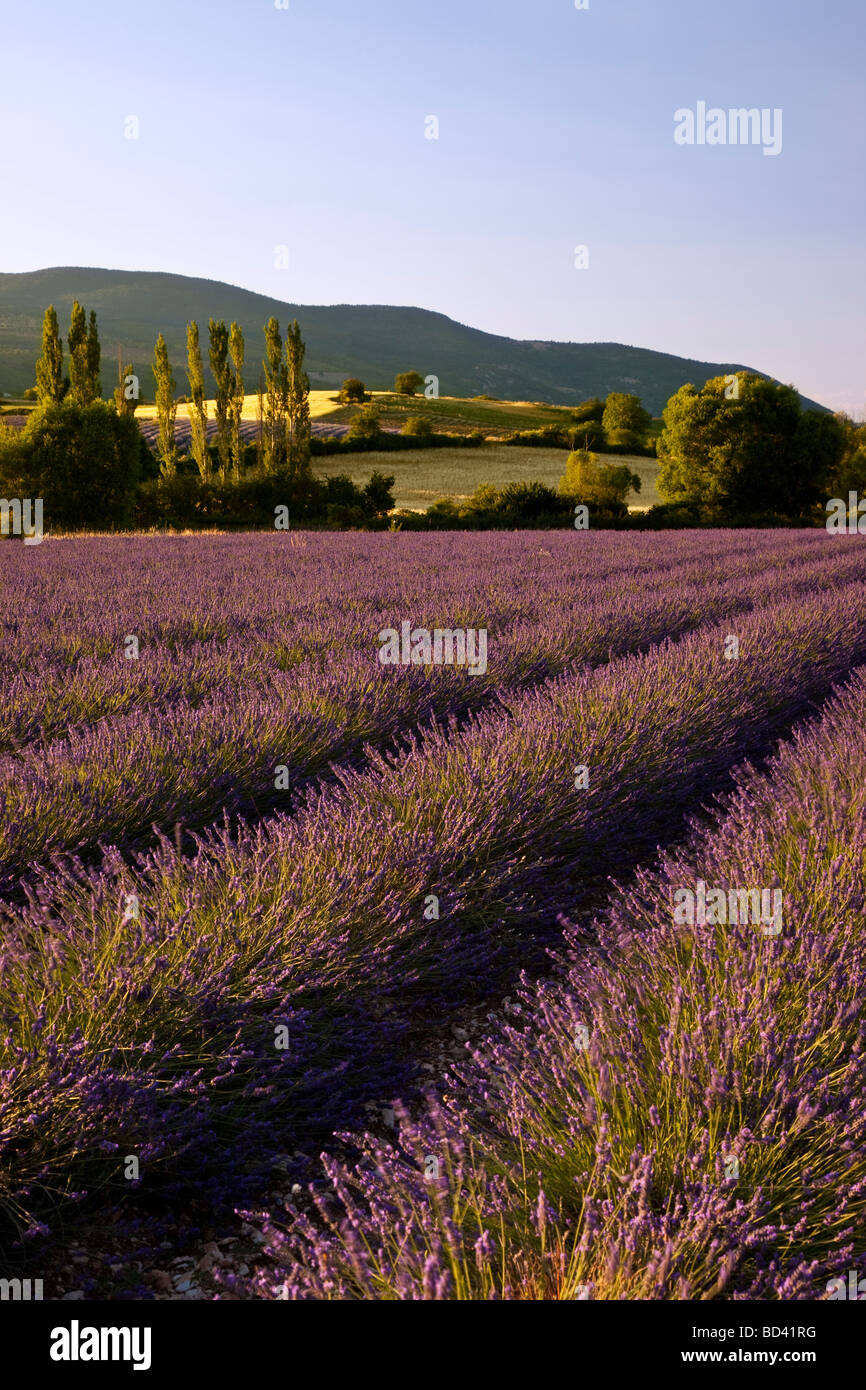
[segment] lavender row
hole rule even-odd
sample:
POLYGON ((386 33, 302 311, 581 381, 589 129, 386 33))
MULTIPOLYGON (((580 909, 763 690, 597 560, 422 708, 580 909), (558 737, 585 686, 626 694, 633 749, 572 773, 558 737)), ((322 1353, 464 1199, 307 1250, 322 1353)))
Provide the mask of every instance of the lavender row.
POLYGON ((727 593, 736 602, 822 587, 866 576, 866 560, 854 541, 806 533, 757 533, 746 543, 727 532, 679 542, 675 552, 663 537, 633 537, 620 554, 604 534, 549 538, 544 545, 511 536, 459 537, 370 536, 364 549, 354 536, 219 537, 168 540, 152 538, 55 543, 24 554, 22 547, 4 547, 0 560, 5 599, 0 631, 0 748, 9 750, 38 739, 47 740, 113 715, 185 699, 190 702, 315 661, 370 649, 374 634, 406 617, 420 626, 485 627, 493 639, 543 623, 535 644, 552 671, 562 669, 570 633, 579 628, 584 602, 627 605, 651 592, 727 593))
POLYGON ((527 938, 600 887, 605 875, 675 835, 685 810, 744 756, 758 751, 866 654, 866 589, 860 584, 811 601, 788 603, 739 620, 740 659, 727 661, 725 626, 510 699, 508 712, 480 715, 462 732, 427 730, 400 756, 374 756, 365 772, 340 770, 340 785, 310 791, 293 816, 201 837, 195 859, 182 858, 167 842, 132 869, 114 854, 100 871, 73 866, 43 876, 28 908, 4 913, 1 1015, 5 1030, 0 1177, 4 1199, 26 1205, 42 1187, 61 1193, 76 1183, 122 1186, 119 1155, 137 1155, 150 1186, 164 1173, 205 1191, 208 1154, 213 1192, 238 1194, 252 1166, 262 1169, 275 1149, 352 1116, 371 1093, 401 1081, 405 1041, 422 1012, 471 997, 524 957, 527 938), (574 778, 579 766, 589 768, 588 786, 574 778))
POLYGON ((70 731, 66 739, 28 746, 13 756, 0 757, 0 885, 56 852, 91 852, 100 840, 128 847, 147 835, 155 822, 168 832, 181 820, 188 831, 225 815, 250 817, 289 807, 296 790, 335 762, 359 762, 366 745, 382 748, 414 725, 465 715, 570 667, 598 664, 747 610, 752 600, 737 589, 733 594, 678 588, 666 596, 638 595, 628 603, 584 600, 579 618, 568 631, 548 618, 490 639, 487 671, 469 674, 465 667, 383 667, 372 644, 366 654, 351 653, 253 679, 229 693, 215 692, 196 702, 184 698, 70 731))
MULTIPOLYGON (((29 746, 0 762, 0 881, 8 888, 13 877, 47 856, 66 851, 92 853, 100 840, 128 847, 144 840, 155 822, 169 832, 178 822, 193 830, 224 814, 256 816, 290 804, 290 792, 337 761, 358 762, 366 742, 382 748, 404 728, 430 719, 457 716, 581 663, 595 664, 762 604, 781 593, 809 592, 815 585, 817 569, 824 584, 841 584, 853 558, 825 553, 824 562, 792 563, 781 576, 775 568, 716 584, 679 583, 667 593, 597 598, 585 591, 577 611, 546 613, 533 623, 523 620, 491 636, 491 657, 487 672, 468 675, 463 668, 381 668, 368 632, 366 653, 348 652, 314 658, 306 645, 308 634, 299 632, 292 669, 267 671, 262 651, 247 652, 236 637, 208 659, 208 646, 196 644, 183 671, 163 654, 136 691, 140 696, 162 678, 174 681, 176 698, 70 729, 67 738, 29 746), (176 694, 179 683, 200 682, 196 698, 176 694)), ((132 686, 117 679, 117 664, 110 681, 94 666, 98 702, 135 697, 132 686)), ((69 681, 66 699, 80 699, 82 690, 69 681)), ((25 703, 19 698, 9 713, 20 720, 25 703)), ((277 647, 276 660, 286 661, 285 643, 277 647)))
POLYGON ((268 1224, 269 1250, 278 1269, 243 1290, 245 1296, 390 1299, 806 1299, 842 1297, 866 1261, 866 1127, 864 986, 866 977, 866 670, 861 670, 820 719, 783 746, 763 776, 745 767, 728 808, 628 886, 617 887, 596 926, 596 945, 574 927, 571 965, 560 978, 524 989, 511 1024, 471 1054, 443 1103, 433 1100, 418 1123, 401 1110, 398 1139, 392 1146, 367 1136, 340 1136, 362 1150, 357 1167, 327 1160, 328 1182, 315 1189, 317 1220, 294 1211, 268 1224), (718 901, 692 922, 675 919, 683 893, 736 895, 761 885, 784 905, 778 922, 732 915, 718 901))

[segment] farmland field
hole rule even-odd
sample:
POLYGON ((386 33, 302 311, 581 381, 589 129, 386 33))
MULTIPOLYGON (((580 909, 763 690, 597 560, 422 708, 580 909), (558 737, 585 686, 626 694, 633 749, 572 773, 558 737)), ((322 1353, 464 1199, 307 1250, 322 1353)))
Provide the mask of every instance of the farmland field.
POLYGON ((79 538, 0 547, 0 1013, 0 1248, 10 1268, 49 1268, 53 1296, 164 1298, 163 1250, 195 1260, 201 1296, 379 1299, 598 1298, 813 1298, 865 1248, 866 1108, 862 1084, 866 839, 866 559, 859 539, 808 531, 636 533, 270 534, 79 538), (780 894, 778 920, 675 920, 671 902, 696 885, 780 894), (424 634, 465 633, 437 663, 424 634), (383 662, 385 632, 406 626, 399 659, 383 662), (219 1243, 242 1243, 243 1268, 219 1243))
MULTIPOLYGON (((568 450, 489 444, 479 448, 431 448, 394 452, 373 452, 316 457, 313 472, 322 477, 345 474, 358 484, 365 483, 373 469, 395 478, 393 492, 396 508, 422 511, 447 496, 459 501, 467 499, 480 484, 490 483, 500 488, 510 482, 540 482, 555 489, 565 472, 568 450)), ((643 480, 640 494, 631 493, 628 500, 631 509, 645 508, 661 502, 656 486, 659 468, 656 459, 621 455, 605 455, 599 457, 603 464, 626 464, 643 480)))

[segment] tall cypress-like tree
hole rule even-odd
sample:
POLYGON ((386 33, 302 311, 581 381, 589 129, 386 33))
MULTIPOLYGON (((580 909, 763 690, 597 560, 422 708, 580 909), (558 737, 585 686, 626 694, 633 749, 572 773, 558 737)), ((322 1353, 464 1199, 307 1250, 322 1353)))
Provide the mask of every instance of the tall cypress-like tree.
POLYGON ((156 403, 159 426, 158 446, 162 473, 164 477, 171 477, 176 473, 177 453, 174 432, 177 406, 175 399, 175 381, 172 375, 166 344, 161 332, 156 345, 154 357, 153 370, 156 383, 156 403))
POLYGON ((188 360, 187 373, 189 382, 191 399, 190 416, 191 438, 191 451, 203 480, 207 478, 208 468, 207 443, 207 409, 205 398, 203 365, 200 348, 199 328, 196 321, 190 321, 187 330, 187 354, 188 360))
POLYGON ((209 355, 210 366, 215 380, 215 414, 220 477, 223 481, 227 478, 231 447, 229 423, 229 413, 232 391, 232 374, 228 359, 228 333, 224 321, 209 320, 209 334, 210 338, 209 355))
POLYGON ((89 316, 89 323, 87 341, 88 389, 89 397, 88 404, 93 401, 101 399, 102 393, 101 389, 100 370, 101 352, 95 311, 91 310, 89 316))
POLYGON ((70 399, 78 405, 85 406, 91 403, 92 397, 90 393, 90 367, 88 353, 88 338, 85 311, 76 299, 72 307, 68 340, 70 363, 70 399))
POLYGON ((241 434, 241 424, 244 401, 244 383, 243 376, 245 349, 243 333, 239 325, 233 321, 230 327, 229 344, 232 368, 232 391, 230 409, 231 437, 231 448, 235 478, 240 479, 243 472, 243 444, 241 434))
POLYGON ((42 354, 36 364, 36 379, 38 398, 41 405, 59 403, 63 396, 63 354, 56 309, 51 305, 45 310, 42 338, 42 354))
POLYGON ((282 340, 277 319, 271 316, 265 327, 266 357, 263 363, 266 391, 264 433, 264 449, 265 471, 272 472, 280 470, 287 462, 287 421, 289 385, 287 368, 283 360, 282 340))
POLYGON ((286 349, 288 388, 289 463, 292 474, 298 478, 310 473, 310 440, 309 379, 303 368, 305 345, 301 336, 298 321, 294 320, 287 332, 286 349))
POLYGON ((265 401, 263 376, 260 371, 257 389, 257 420, 256 451, 256 465, 258 470, 265 470, 266 462, 264 435, 265 401))
POLYGON ((120 357, 118 357, 118 383, 114 390, 114 401, 117 414, 124 416, 134 416, 138 401, 136 397, 127 394, 127 378, 135 374, 132 362, 121 365, 120 357))

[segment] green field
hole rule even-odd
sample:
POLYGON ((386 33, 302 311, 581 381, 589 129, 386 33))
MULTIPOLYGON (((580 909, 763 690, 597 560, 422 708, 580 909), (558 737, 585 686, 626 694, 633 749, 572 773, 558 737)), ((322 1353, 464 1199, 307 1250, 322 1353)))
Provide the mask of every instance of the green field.
MULTIPOLYGON (((555 488, 564 472, 568 450, 488 445, 475 448, 432 448, 395 452, 374 452, 317 457, 313 461, 314 471, 321 477, 346 474, 356 483, 365 483, 374 469, 395 477, 394 495, 397 508, 423 511, 442 498, 464 499, 469 497, 481 483, 491 483, 499 487, 514 481, 538 481, 555 488)), ((642 479, 641 494, 629 498, 630 507, 640 509, 661 501, 655 486, 658 473, 657 460, 630 456, 603 455, 602 462, 627 463, 642 479)))

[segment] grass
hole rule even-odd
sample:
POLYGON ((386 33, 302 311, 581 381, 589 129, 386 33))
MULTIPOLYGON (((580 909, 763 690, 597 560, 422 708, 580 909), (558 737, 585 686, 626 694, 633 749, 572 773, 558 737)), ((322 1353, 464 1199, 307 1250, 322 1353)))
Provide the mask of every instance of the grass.
MULTIPOLYGON (((564 472, 569 451, 490 444, 479 448, 434 448, 396 452, 373 452, 319 457, 313 460, 315 473, 323 477, 346 474, 356 483, 365 483, 374 469, 395 477, 394 494, 396 507, 422 512, 441 498, 467 499, 481 483, 491 483, 499 487, 511 481, 538 481, 555 488, 564 472)), ((631 507, 641 509, 662 501, 656 489, 658 466, 657 460, 630 456, 600 455, 602 463, 627 463, 642 479, 641 493, 630 497, 631 507)))

